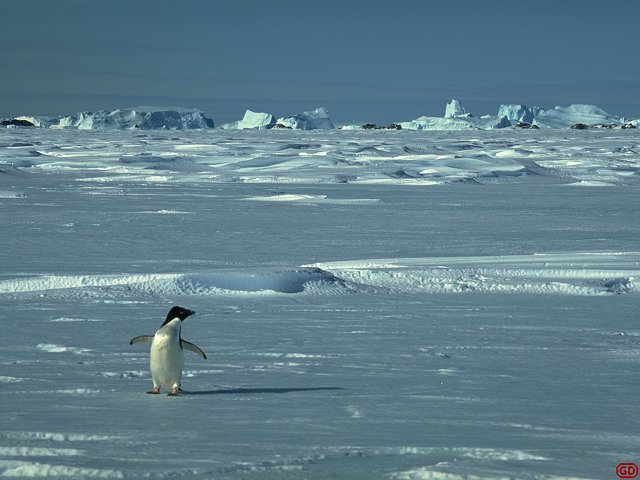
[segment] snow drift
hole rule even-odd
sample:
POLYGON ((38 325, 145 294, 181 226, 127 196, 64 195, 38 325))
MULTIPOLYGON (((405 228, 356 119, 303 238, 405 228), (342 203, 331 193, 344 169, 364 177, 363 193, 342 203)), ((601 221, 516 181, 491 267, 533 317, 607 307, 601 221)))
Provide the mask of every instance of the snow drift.
MULTIPOLYGON (((640 162, 636 145, 637 131, 608 131, 596 136, 575 130, 542 129, 522 135, 511 130, 464 130, 455 135, 424 135, 416 131, 382 134, 359 130, 346 131, 328 130, 277 132, 258 130, 247 136, 240 130, 203 129, 184 131, 157 131, 151 143, 147 135, 136 135, 137 130, 105 130, 103 135, 78 136, 75 129, 32 129, 19 131, 0 128, 0 177, 9 182, 13 179, 26 179, 35 174, 64 172, 82 174, 77 180, 82 183, 98 181, 116 191, 124 184, 141 181, 159 183, 179 182, 328 184, 332 183, 442 185, 464 182, 487 184, 542 184, 586 186, 624 185, 637 186, 640 181, 640 162), (105 148, 105 138, 118 147, 105 148)), ((377 198, 366 194, 354 196, 329 195, 325 192, 254 191, 242 194, 241 199, 251 198, 259 202, 285 202, 289 204, 371 204, 377 198)), ((23 185, 8 184, 0 188, 0 195, 12 198, 31 195, 23 185)), ((155 210, 184 211, 172 205, 161 205, 155 210)), ((449 118, 448 122, 465 121, 458 118, 449 118)))
POLYGON ((515 255, 472 257, 400 258, 323 262, 286 270, 261 272, 219 271, 188 273, 97 275, 47 275, 22 277, 0 280, 0 298, 31 298, 45 295, 49 298, 125 298, 146 295, 162 296, 177 295, 209 296, 214 295, 243 295, 304 294, 308 295, 365 294, 449 294, 456 293, 568 295, 595 296, 638 293, 636 282, 640 272, 633 264, 640 258, 637 252, 600 252, 590 253, 515 255), (590 266, 576 267, 577 261, 590 266))

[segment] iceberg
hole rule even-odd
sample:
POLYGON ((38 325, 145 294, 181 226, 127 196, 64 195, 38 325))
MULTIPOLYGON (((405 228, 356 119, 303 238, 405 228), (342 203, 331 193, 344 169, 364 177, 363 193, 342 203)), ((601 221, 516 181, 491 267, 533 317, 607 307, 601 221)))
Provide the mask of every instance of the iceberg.
POLYGON ((331 129, 335 128, 331 120, 328 112, 326 108, 321 107, 314 110, 301 113, 292 116, 276 119, 272 114, 254 112, 250 110, 246 110, 243 119, 222 125, 217 128, 223 129, 262 129, 281 128, 305 130, 324 129, 331 129))
POLYGON ((142 109, 119 109, 114 111, 100 110, 96 112, 80 112, 74 115, 60 117, 57 122, 52 122, 51 128, 75 128, 83 130, 100 129, 117 129, 121 130, 137 128, 144 129, 162 129, 175 130, 190 129, 213 128, 214 122, 205 116, 202 111, 194 109, 155 109, 151 107, 142 109))
MULTIPOLYGON (((49 117, 43 116, 34 116, 22 115, 14 118, 14 120, 20 121, 24 121, 28 122, 32 124, 36 127, 45 128, 49 127, 52 123, 56 123, 49 117)), ((54 120, 57 121, 57 119, 54 120)))
POLYGON ((498 112, 498 116, 504 116, 514 124, 521 123, 525 123, 537 126, 541 128, 568 128, 580 126, 587 128, 597 126, 623 127, 625 123, 621 118, 611 115, 602 109, 594 105, 584 104, 573 104, 566 107, 556 106, 551 109, 546 109, 538 107, 530 107, 522 105, 501 105, 498 112))
POLYGON ((485 130, 505 128, 511 126, 511 122, 504 117, 486 116, 481 118, 467 117, 463 117, 445 118, 423 116, 408 122, 401 122, 397 123, 404 129, 411 130, 459 130, 480 129, 485 130))
POLYGON ((1 120, 0 123, 1 126, 12 127, 32 127, 36 126, 35 123, 29 120, 25 119, 19 119, 14 118, 6 120, 1 120))
POLYGON ((567 107, 556 106, 555 108, 546 110, 542 109, 535 115, 534 124, 544 128, 568 128, 577 124, 583 124, 588 126, 592 126, 602 124, 617 124, 621 125, 623 123, 620 118, 609 114, 600 108, 594 105, 582 104, 574 104, 567 107))
POLYGON ((444 118, 451 118, 463 116, 467 113, 458 100, 453 99, 446 105, 444 118))
MULTIPOLYGON (((546 128, 555 129, 578 128, 618 128, 623 129, 640 127, 640 119, 627 119, 610 114, 598 106, 587 104, 574 104, 567 106, 556 106, 550 109, 520 104, 501 104, 496 115, 473 116, 456 98, 446 104, 443 117, 422 116, 410 121, 394 122, 385 127, 370 123, 358 125, 344 125, 339 128, 346 130, 370 129, 417 130, 486 130, 508 128, 546 128)), ((111 111, 81 112, 67 116, 20 116, 9 119, 0 119, 1 126, 11 127, 31 125, 43 128, 74 128, 83 130, 104 129, 143 129, 147 130, 160 129, 173 130, 214 128, 214 122, 197 109, 150 107, 136 107, 111 111)), ((282 128, 303 130, 334 129, 334 125, 326 108, 321 107, 294 115, 278 118, 271 114, 246 110, 242 119, 217 127, 223 129, 261 129, 282 128)))
POLYGON ((275 117, 272 114, 255 112, 247 109, 242 120, 237 121, 221 125, 217 128, 226 129, 269 129, 274 127, 276 123, 275 117))
POLYGON ((288 117, 277 119, 277 126, 284 128, 299 129, 303 130, 326 129, 335 129, 328 112, 326 108, 321 107, 314 110, 305 112, 288 117))
POLYGON ((397 122, 403 129, 412 130, 458 130, 481 129, 496 129, 509 127, 513 124, 504 116, 491 116, 489 115, 478 118, 473 116, 464 109, 459 101, 454 99, 446 105, 445 118, 437 117, 422 116, 416 119, 406 122, 397 122))
POLYGON ((454 99, 446 105, 444 118, 424 116, 408 122, 399 122, 403 129, 414 130, 442 130, 495 129, 515 127, 551 128, 555 129, 568 128, 632 128, 637 127, 638 120, 627 121, 611 114, 594 105, 584 104, 573 104, 566 107, 558 106, 551 109, 546 109, 535 106, 531 107, 519 104, 501 104, 496 115, 486 115, 479 118, 474 117, 466 111, 459 101, 454 99))
POLYGON ((535 116, 540 112, 540 108, 536 107, 531 108, 524 105, 500 105, 498 112, 498 116, 505 117, 510 121, 514 123, 524 123, 533 124, 535 116))

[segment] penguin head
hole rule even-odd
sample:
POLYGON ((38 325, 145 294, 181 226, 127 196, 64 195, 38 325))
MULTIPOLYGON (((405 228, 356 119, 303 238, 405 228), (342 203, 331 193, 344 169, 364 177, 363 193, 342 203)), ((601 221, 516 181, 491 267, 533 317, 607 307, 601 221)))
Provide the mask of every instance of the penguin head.
POLYGON ((166 325, 168 323, 177 317, 181 321, 192 315, 196 313, 195 311, 179 306, 175 306, 170 309, 164 322, 162 326, 166 325))

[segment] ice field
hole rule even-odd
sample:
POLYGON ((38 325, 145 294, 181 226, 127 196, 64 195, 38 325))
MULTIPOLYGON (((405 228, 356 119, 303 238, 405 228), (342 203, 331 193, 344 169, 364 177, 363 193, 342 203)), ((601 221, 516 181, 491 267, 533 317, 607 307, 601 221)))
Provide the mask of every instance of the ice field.
POLYGON ((24 478, 380 479, 399 480, 530 479, 613 479, 618 462, 640 462, 638 407, 640 352, 640 133, 636 130, 355 131, 275 131, 200 130, 186 131, 94 131, 0 128, 0 323, 2 330, 0 356, 0 476, 24 478), (207 361, 186 351, 182 396, 146 395, 151 386, 148 345, 128 345, 130 337, 154 333, 173 304, 198 311, 183 322, 182 336, 207 352, 207 361))

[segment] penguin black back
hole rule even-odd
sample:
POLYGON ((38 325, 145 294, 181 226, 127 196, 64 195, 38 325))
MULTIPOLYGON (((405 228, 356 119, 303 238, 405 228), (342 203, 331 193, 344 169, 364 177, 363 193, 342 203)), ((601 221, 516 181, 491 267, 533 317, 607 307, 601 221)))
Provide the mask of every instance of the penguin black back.
POLYGON ((171 321, 176 318, 180 319, 182 321, 191 315, 195 314, 196 312, 183 307, 178 306, 174 306, 169 311, 165 320, 161 326, 162 327, 171 321))

